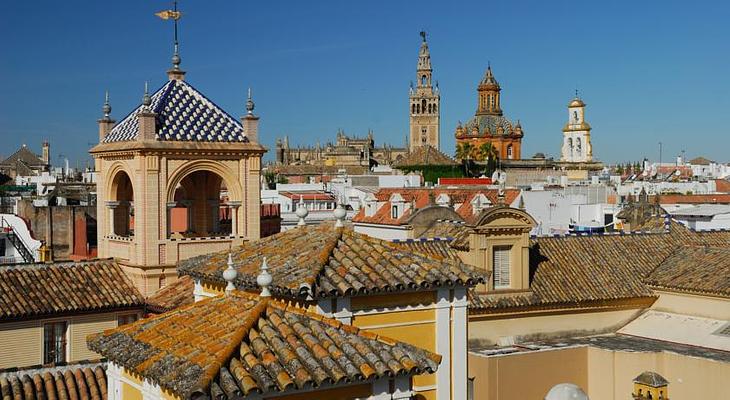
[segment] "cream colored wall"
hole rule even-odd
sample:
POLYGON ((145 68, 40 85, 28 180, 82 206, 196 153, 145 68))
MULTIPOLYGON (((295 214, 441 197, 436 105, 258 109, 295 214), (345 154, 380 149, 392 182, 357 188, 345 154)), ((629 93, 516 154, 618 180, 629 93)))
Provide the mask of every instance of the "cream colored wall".
POLYGON ((659 373, 669 382, 668 391, 669 399, 725 399, 730 391, 730 363, 680 355, 672 353, 646 353, 615 351, 590 348, 587 368, 590 375, 587 394, 591 400, 621 400, 629 398, 633 387, 633 379, 644 371, 653 371, 659 373))
POLYGON ((25 321, 23 322, 17 322, 0 324, 0 369, 13 367, 34 365, 42 362, 42 331, 38 321, 25 321))
MULTIPOLYGON (((467 257, 462 257, 467 263, 488 271, 493 272, 493 247, 507 245, 512 246, 510 256, 510 289, 515 290, 529 289, 529 233, 531 226, 523 221, 507 217, 500 217, 477 228, 477 231, 471 233, 469 238, 470 250, 467 257)), ((487 285, 478 285, 476 290, 481 292, 494 290, 493 279, 490 279, 487 285)))
POLYGON ((30 366, 43 363, 43 323, 57 321, 68 321, 67 342, 67 358, 69 362, 99 358, 101 356, 89 350, 86 344, 86 339, 88 335, 117 327, 117 316, 122 314, 137 313, 141 316, 141 311, 126 311, 128 312, 90 314, 48 319, 6 323, 0 324, 0 369, 5 368, 30 366))
POLYGON ((571 313, 534 316, 515 316, 511 318, 489 319, 485 316, 471 315, 469 321, 469 340, 470 346, 484 346, 498 343, 499 339, 513 336, 516 343, 523 339, 538 339, 557 336, 569 336, 577 333, 592 334, 604 332, 622 326, 636 317, 642 312, 641 308, 624 310, 580 313, 575 310, 571 313))
POLYGON ((588 374, 585 367, 587 362, 587 348, 579 347, 555 351, 541 351, 503 356, 488 357, 470 352, 468 356, 469 368, 469 377, 474 377, 474 399, 483 400, 493 400, 514 399, 541 400, 553 386, 560 383, 571 382, 585 389, 588 384, 588 374))
POLYGON ((730 299, 726 298, 703 296, 673 292, 654 290, 659 295, 659 299, 653 304, 651 308, 656 310, 723 320, 730 320, 730 299))
POLYGON ((633 387, 633 379, 644 371, 655 371, 669 381, 668 392, 670 399, 725 399, 730 391, 730 363, 670 353, 662 353, 607 350, 585 346, 529 352, 489 357, 469 352, 469 376, 474 377, 475 399, 484 400, 519 399, 542 399, 551 387, 559 383, 573 383, 582 388, 592 400, 630 400, 633 387))

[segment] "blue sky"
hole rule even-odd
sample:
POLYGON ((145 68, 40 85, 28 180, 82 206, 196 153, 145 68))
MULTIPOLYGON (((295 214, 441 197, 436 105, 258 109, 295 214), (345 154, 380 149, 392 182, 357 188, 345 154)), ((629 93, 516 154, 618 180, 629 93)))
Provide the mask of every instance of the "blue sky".
MULTIPOLYGON (((275 138, 288 134, 293 144, 333 141, 338 128, 360 136, 373 128, 377 142, 402 145, 408 128, 408 83, 414 79, 420 29, 428 30, 435 79, 439 81, 442 94, 442 151, 454 153, 453 131, 458 121, 472 117, 476 104, 476 86, 489 61, 502 87, 502 107, 508 119, 520 119, 524 128, 523 157, 539 152, 557 156, 568 103, 577 87, 588 105, 587 119, 593 127, 594 157, 609 162, 659 158, 659 142, 664 142, 664 161, 685 149, 689 157, 701 155, 728 162, 730 115, 730 6, 727 2, 633 1, 591 2, 536 1, 472 2, 420 1, 314 1, 236 2, 182 0, 179 5, 184 14, 180 27, 182 64, 188 81, 234 116, 244 114, 246 89, 252 86, 262 141, 272 148, 275 138)), ((171 23, 154 17, 154 12, 171 7, 170 1, 26 1, 0 3, 0 156, 6 156, 24 142, 38 151, 43 138, 50 139, 55 164, 60 153, 83 166, 90 159, 85 151, 98 139, 96 121, 100 116, 104 90, 110 90, 114 117, 119 120, 141 101, 145 79, 155 88, 163 85, 171 54, 171 23)))

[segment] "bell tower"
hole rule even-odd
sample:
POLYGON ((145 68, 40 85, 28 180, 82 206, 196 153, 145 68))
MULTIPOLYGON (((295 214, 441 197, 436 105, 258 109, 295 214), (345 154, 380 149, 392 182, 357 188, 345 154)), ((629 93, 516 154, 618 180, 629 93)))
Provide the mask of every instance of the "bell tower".
POLYGON ((429 47, 426 38, 426 32, 421 32, 422 41, 419 52, 417 67, 417 83, 415 88, 411 82, 409 93, 410 100, 409 137, 409 150, 413 150, 417 147, 427 145, 439 149, 440 143, 440 96, 438 85, 434 88, 432 80, 432 71, 429 47))
POLYGON ((484 77, 478 87, 478 105, 476 115, 493 115, 502 116, 503 114, 500 104, 500 96, 501 88, 494 76, 490 65, 489 65, 484 77))
POLYGON ((561 161, 566 162, 593 162, 590 132, 592 127, 585 121, 585 104, 580 98, 576 89, 576 97, 568 104, 569 119, 563 129, 563 144, 561 150, 561 161))

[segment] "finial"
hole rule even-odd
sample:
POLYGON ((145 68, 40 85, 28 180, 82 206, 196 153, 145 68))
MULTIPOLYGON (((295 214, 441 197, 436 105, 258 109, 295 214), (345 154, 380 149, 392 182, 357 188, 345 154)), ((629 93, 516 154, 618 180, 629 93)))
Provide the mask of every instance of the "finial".
POLYGON ((579 97, 579 91, 576 87, 575 92, 575 98, 578 99, 579 97))
POLYGON ((172 10, 163 10, 154 14, 164 20, 172 19, 174 23, 174 52, 171 60, 173 66, 171 70, 177 72, 181 72, 180 68, 181 58, 179 54, 178 27, 178 21, 181 17, 182 13, 177 10, 177 1, 173 1, 173 5, 174 5, 172 10))
POLYGON ((426 39, 427 33, 425 31, 421 31, 420 34, 421 38, 422 36, 422 40, 425 44, 426 41, 426 39))
POLYGON ((108 90, 106 91, 105 92, 105 101, 103 107, 103 120, 105 121, 109 121, 110 119, 110 114, 112 110, 109 100, 109 94, 108 90))
POLYGON ((271 297, 271 293, 269 289, 270 284, 272 283, 273 279, 272 275, 268 272, 268 268, 267 261, 266 257, 263 257, 263 261, 261 267, 261 273, 257 276, 256 280, 257 284, 261 287, 260 297, 271 297))
POLYGON ((300 194, 300 199, 298 205, 297 203, 297 207, 296 214, 299 219, 298 223, 296 224, 299 226, 304 226, 306 225, 305 218, 307 217, 308 213, 308 209, 307 209, 303 200, 303 196, 301 195, 300 194))
POLYGON ((144 93, 143 100, 142 104, 148 109, 151 104, 151 98, 148 91, 148 83, 149 82, 145 81, 145 89, 144 93))
POLYGON ((333 213, 336 220, 335 224, 335 228, 340 228, 344 227, 344 223, 343 222, 345 217, 347 213, 342 204, 342 200, 339 200, 336 208, 333 213))
POLYGON ((233 262, 231 253, 229 251, 226 270, 224 270, 223 275, 224 280, 228 283, 225 289, 227 295, 229 293, 233 290, 235 290, 234 280, 235 280, 238 274, 237 270, 233 266, 233 262))
POLYGON ((255 105, 252 99, 252 91, 250 87, 248 89, 248 95, 246 105, 247 114, 252 115, 253 115, 253 111, 255 105))

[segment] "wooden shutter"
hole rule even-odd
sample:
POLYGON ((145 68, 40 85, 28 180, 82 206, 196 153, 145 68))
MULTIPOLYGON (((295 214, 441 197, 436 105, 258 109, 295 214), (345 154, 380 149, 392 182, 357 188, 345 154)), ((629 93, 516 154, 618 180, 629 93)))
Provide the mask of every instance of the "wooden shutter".
POLYGON ((510 287, 510 260, 511 246, 493 246, 493 280, 495 289, 510 287))

